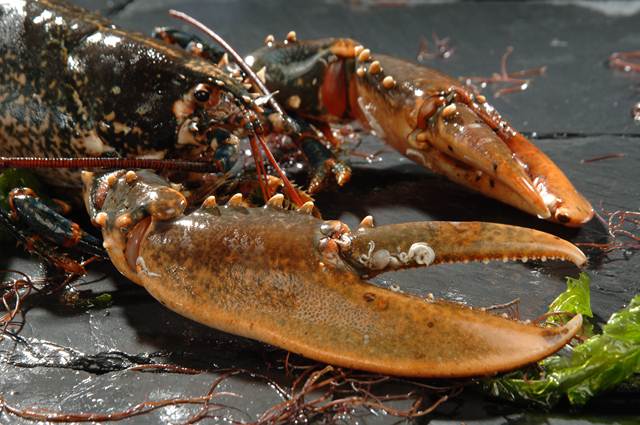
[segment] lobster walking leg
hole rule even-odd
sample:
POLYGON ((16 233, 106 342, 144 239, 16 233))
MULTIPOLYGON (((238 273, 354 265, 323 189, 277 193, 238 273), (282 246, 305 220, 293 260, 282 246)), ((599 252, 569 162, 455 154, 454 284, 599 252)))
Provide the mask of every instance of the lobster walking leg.
POLYGON ((72 253, 80 255, 102 258, 107 257, 100 241, 95 237, 82 230, 79 225, 60 214, 55 206, 40 199, 34 191, 28 188, 19 188, 11 191, 8 196, 9 209, 5 210, 0 204, 0 225, 8 230, 24 245, 27 250, 39 256, 49 263, 67 272, 74 273, 85 273, 79 261, 74 260, 72 253))
POLYGON ((556 257, 580 264, 586 259, 574 245, 541 232, 498 224, 458 223, 413 223, 375 228, 368 217, 356 233, 339 221, 324 221, 309 214, 309 204, 297 211, 282 210, 282 195, 273 197, 264 208, 247 208, 239 195, 231 199, 226 206, 218 206, 212 197, 187 215, 184 197, 155 175, 122 171, 99 176, 85 172, 85 199, 91 216, 102 228, 105 244, 115 266, 130 279, 140 284, 167 307, 193 320, 225 331, 257 339, 324 362, 383 373, 408 376, 441 377, 475 376, 512 369, 542 358, 563 346, 580 329, 580 315, 561 328, 543 328, 502 318, 455 304, 428 300, 383 289, 367 283, 361 275, 464 259, 556 257), (450 241, 455 232, 463 236, 461 242, 450 241), (478 242, 486 237, 491 243, 478 242))
POLYGON ((592 218, 593 210, 589 202, 580 195, 559 168, 542 152, 508 124, 482 96, 471 93, 457 81, 436 71, 383 55, 375 55, 354 41, 345 38, 303 42, 271 43, 251 55, 255 69, 265 68, 267 84, 279 93, 283 104, 292 106, 291 99, 299 99, 294 104, 297 113, 329 122, 357 119, 403 154, 449 179, 534 215, 570 226, 580 226, 592 218))

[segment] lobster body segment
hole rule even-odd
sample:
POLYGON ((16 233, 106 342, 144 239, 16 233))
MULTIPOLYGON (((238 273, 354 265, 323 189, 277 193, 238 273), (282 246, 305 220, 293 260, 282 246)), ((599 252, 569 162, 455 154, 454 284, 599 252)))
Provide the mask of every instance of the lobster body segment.
POLYGON ((353 233, 341 221, 324 221, 302 211, 283 211, 276 198, 264 208, 248 208, 236 197, 221 207, 212 199, 185 216, 182 196, 153 175, 138 171, 134 181, 122 171, 97 177, 87 173, 87 203, 95 221, 101 225, 106 247, 118 270, 144 287, 167 307, 196 321, 232 333, 257 339, 314 359, 338 365, 403 376, 449 377, 482 375, 515 368, 552 353, 566 343, 580 327, 579 315, 562 328, 540 328, 450 303, 427 300, 374 286, 363 280, 363 276, 410 267, 425 267, 433 263, 478 258, 536 258, 552 256, 582 264, 585 256, 570 243, 536 231, 511 226, 482 223, 412 223, 374 228, 364 227, 353 233))

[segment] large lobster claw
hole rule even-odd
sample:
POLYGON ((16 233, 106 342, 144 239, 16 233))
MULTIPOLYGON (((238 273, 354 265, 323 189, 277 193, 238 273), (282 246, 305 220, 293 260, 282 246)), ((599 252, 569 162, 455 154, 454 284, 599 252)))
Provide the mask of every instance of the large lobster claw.
POLYGON ((253 53, 254 67, 265 67, 267 84, 279 92, 284 103, 293 96, 304 99, 297 112, 322 120, 357 119, 401 153, 451 180, 539 217, 574 227, 581 226, 593 217, 593 210, 589 202, 580 195, 565 175, 545 154, 508 124, 482 96, 476 96, 457 81, 437 71, 384 55, 374 54, 350 39, 330 39, 279 45, 273 43, 253 53))
MULTIPOLYGON (((590 204, 575 188, 559 168, 539 149, 514 129, 480 96, 475 96, 452 79, 435 71, 382 55, 376 55, 383 71, 373 74, 365 71, 362 77, 357 77, 358 101, 367 120, 382 131, 383 137, 397 149, 411 158, 454 181, 534 215, 569 226, 581 226, 593 217, 593 210, 590 204), (383 80, 391 75, 395 82, 393 87, 385 88, 383 80)), ((366 71, 371 65, 371 58, 359 63, 366 71)))
POLYGON ((130 279, 138 283, 169 308, 196 321, 232 333, 253 338, 317 360, 342 366, 401 376, 452 377, 484 375, 513 369, 547 356, 565 345, 582 325, 579 314, 563 327, 546 328, 505 319, 480 310, 446 302, 429 300, 381 288, 366 282, 363 277, 390 270, 411 267, 424 267, 441 262, 492 259, 556 258, 582 264, 586 260, 580 250, 565 240, 537 231, 506 225, 483 223, 412 223, 375 227, 368 217, 354 233, 341 221, 322 220, 310 214, 313 208, 308 203, 297 211, 282 210, 282 195, 275 195, 264 208, 247 208, 239 195, 220 207, 211 197, 192 213, 185 215, 185 198, 156 176, 145 173, 116 172, 98 178, 85 173, 87 206, 94 221, 101 226, 106 248, 115 266, 130 279))

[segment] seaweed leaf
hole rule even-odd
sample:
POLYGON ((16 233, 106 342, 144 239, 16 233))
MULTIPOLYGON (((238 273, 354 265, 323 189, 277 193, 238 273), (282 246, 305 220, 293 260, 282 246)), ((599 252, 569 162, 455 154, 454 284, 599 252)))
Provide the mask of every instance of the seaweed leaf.
MULTIPOLYGON (((578 279, 567 277, 567 290, 562 293, 549 305, 549 312, 559 312, 579 314, 590 318, 593 317, 590 302, 590 281, 589 276, 585 273, 580 273, 578 279)), ((554 322, 557 317, 551 316, 548 321, 554 322)))
POLYGON ((11 190, 15 188, 28 187, 32 189, 38 193, 42 192, 42 186, 34 175, 34 174, 26 170, 16 169, 5 169, 0 174, 0 207, 4 208, 8 208, 8 195, 11 190))

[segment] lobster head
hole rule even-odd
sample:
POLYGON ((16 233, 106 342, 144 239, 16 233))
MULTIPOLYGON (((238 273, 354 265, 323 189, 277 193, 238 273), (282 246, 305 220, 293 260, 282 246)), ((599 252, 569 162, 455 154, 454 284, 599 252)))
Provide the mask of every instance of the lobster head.
POLYGON ((172 109, 173 114, 178 124, 176 140, 182 156, 214 162, 220 172, 228 172, 237 161, 239 137, 243 136, 246 129, 252 127, 257 118, 255 112, 251 109, 253 105, 253 100, 243 85, 222 73, 216 72, 210 76, 191 82, 182 96, 173 102, 172 109))

